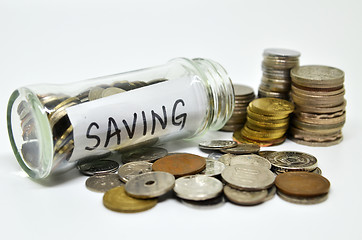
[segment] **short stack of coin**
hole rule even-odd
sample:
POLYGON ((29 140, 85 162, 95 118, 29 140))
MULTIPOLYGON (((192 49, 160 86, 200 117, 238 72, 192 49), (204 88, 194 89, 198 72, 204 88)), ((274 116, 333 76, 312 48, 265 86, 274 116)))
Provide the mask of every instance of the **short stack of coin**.
POLYGON ((342 139, 342 134, 341 130, 346 120, 346 114, 345 110, 346 102, 344 98, 345 91, 344 86, 344 72, 336 68, 325 66, 313 65, 303 66, 292 69, 291 73, 292 81, 291 97, 296 107, 293 116, 290 131, 290 139, 301 144, 312 146, 328 146, 338 144, 342 139))
POLYGON ((264 57, 262 65, 263 75, 258 91, 258 97, 271 97, 285 99, 289 100, 289 94, 291 82, 290 75, 290 70, 294 67, 299 65, 299 59, 300 53, 296 51, 286 49, 271 48, 265 49, 263 55, 264 57))
POLYGON ((246 109, 248 105, 251 101, 255 99, 255 95, 253 89, 250 87, 243 85, 238 84, 234 84, 233 87, 234 87, 235 103, 233 112, 231 117, 225 125, 221 130, 224 131, 234 131, 242 127, 244 124, 246 120, 246 109))
POLYGON ((279 144, 284 142, 286 133, 289 125, 289 114, 293 112, 294 108, 293 104, 285 100, 276 98, 260 98, 255 100, 250 103, 247 109, 247 120, 243 128, 240 130, 235 131, 233 137, 235 141, 240 142, 251 142, 259 144, 261 146, 269 146, 279 144))

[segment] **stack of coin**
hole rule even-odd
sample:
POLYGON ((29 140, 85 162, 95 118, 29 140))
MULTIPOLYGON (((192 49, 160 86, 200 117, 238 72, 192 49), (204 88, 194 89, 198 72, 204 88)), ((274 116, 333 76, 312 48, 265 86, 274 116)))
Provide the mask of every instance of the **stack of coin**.
POLYGON ((244 164, 237 164, 235 165, 227 166, 224 170, 221 175, 226 184, 223 190, 226 197, 232 202, 241 205, 255 205, 266 201, 270 199, 274 196, 275 190, 274 186, 275 175, 266 167, 260 165, 244 164))
POLYGON ((289 114, 293 112, 294 108, 293 104, 285 100, 276 98, 260 98, 255 100, 250 103, 247 109, 247 120, 243 128, 240 130, 235 131, 233 137, 235 141, 240 142, 250 142, 258 144, 261 146, 269 146, 279 144, 284 142, 289 123, 289 114))
POLYGON ((264 57, 262 65, 263 75, 258 91, 258 97, 271 97, 285 99, 289 100, 289 94, 291 82, 290 75, 290 70, 294 67, 299 65, 299 59, 300 53, 296 51, 286 49, 271 48, 265 49, 263 55, 264 57))
POLYGON ((290 131, 290 139, 301 144, 313 146, 328 146, 338 144, 342 139, 342 134, 341 130, 345 122, 346 118, 345 108, 346 104, 344 97, 345 92, 344 85, 344 72, 336 68, 325 66, 313 65, 303 66, 292 69, 291 73, 292 81, 291 97, 296 107, 293 116, 290 131))
POLYGON ((242 127, 244 124, 246 120, 246 109, 248 105, 251 101, 255 99, 255 95, 253 89, 250 87, 244 85, 234 84, 233 87, 234 87, 235 103, 233 112, 231 117, 221 130, 224 131, 232 131, 232 132, 242 127))

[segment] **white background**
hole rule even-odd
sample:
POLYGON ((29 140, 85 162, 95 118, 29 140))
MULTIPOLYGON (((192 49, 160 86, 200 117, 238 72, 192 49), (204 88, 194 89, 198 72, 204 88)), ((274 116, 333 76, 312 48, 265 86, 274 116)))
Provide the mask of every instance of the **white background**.
MULTIPOLYGON (((0 61, 1 97, 0 204, 0 234, 2 239, 92 239, 115 238, 121 239, 160 238, 184 239, 188 238, 221 239, 235 238, 242 239, 361 239, 361 157, 361 110, 362 2, 358 1, 233 1, 229 0, 217 1, 196 0, 170 1, 97 1, 91 0, 33 1, 0 0, 0 61), (330 198, 324 203, 311 206, 296 205, 283 201, 277 195, 269 202, 253 207, 241 207, 228 203, 213 209, 196 209, 188 207, 173 199, 163 201, 150 211, 134 214, 123 214, 110 211, 102 205, 102 194, 91 192, 83 186, 86 178, 73 170, 56 181, 40 184, 25 176, 12 153, 6 130, 6 105, 11 92, 21 86, 38 83, 71 83, 75 81, 161 64, 175 57, 205 57, 218 61, 226 68, 234 82, 250 85, 256 90, 260 82, 262 53, 267 47, 278 47, 294 49, 301 52, 301 64, 321 64, 337 67, 345 71, 346 76, 347 122, 343 130, 345 140, 337 146, 321 148, 298 145, 288 140, 282 145, 270 148, 272 150, 292 150, 303 151, 316 156, 323 173, 331 182, 330 198)), ((206 155, 197 149, 197 141, 167 145, 170 151, 186 151, 206 155)), ((231 138, 231 133, 216 133, 209 133, 205 138, 231 138)))

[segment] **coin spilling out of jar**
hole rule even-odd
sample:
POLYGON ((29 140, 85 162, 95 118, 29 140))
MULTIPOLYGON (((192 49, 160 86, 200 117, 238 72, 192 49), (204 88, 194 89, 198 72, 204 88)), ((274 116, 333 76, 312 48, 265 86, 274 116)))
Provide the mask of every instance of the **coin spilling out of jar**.
MULTIPOLYGON (((95 159, 110 152, 121 152, 125 157, 125 153, 175 139, 192 138, 210 129, 217 130, 224 126, 227 121, 231 116, 234 105, 234 95, 232 83, 224 68, 219 64, 211 60, 198 58, 194 59, 176 58, 163 65, 150 68, 103 77, 64 86, 54 85, 38 85, 23 87, 14 91, 9 100, 7 113, 9 138, 15 155, 19 163, 28 175, 34 178, 45 178, 55 171, 66 169, 74 166, 73 161, 95 159)), ((131 162, 136 158, 124 157, 123 162, 131 162)))

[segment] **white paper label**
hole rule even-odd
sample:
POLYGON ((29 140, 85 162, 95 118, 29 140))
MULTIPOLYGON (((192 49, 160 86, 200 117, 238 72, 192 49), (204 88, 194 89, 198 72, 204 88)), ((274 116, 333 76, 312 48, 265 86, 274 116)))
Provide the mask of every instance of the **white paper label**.
POLYGON ((160 138, 171 138, 177 136, 187 137, 193 135, 197 129, 204 125, 208 106, 209 105, 204 87, 197 78, 194 80, 187 78, 174 81, 167 81, 129 91, 70 107, 67 111, 70 120, 73 127, 74 149, 69 162, 94 155, 98 155, 108 151, 132 145, 143 141, 160 138))

